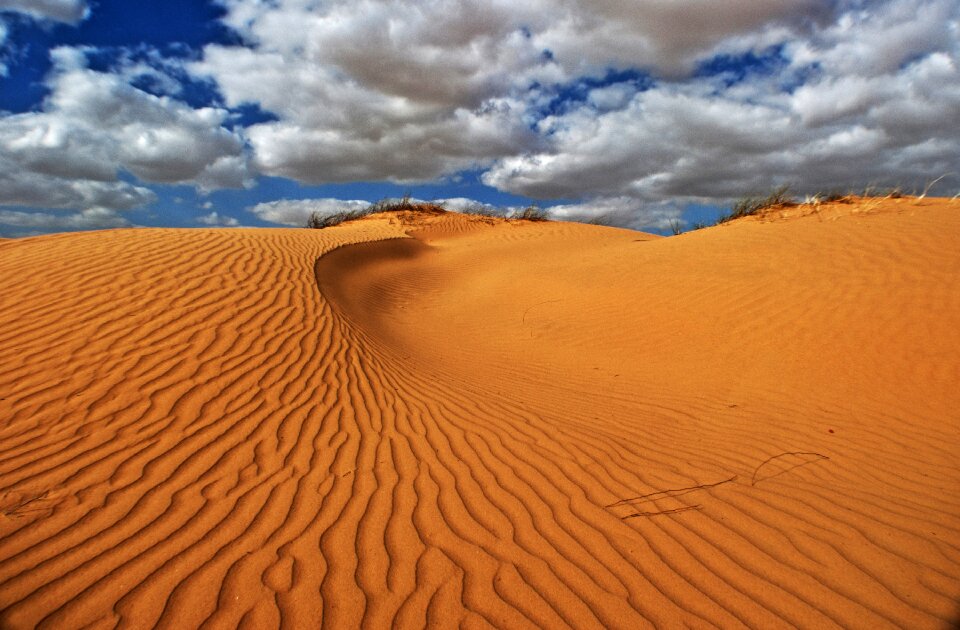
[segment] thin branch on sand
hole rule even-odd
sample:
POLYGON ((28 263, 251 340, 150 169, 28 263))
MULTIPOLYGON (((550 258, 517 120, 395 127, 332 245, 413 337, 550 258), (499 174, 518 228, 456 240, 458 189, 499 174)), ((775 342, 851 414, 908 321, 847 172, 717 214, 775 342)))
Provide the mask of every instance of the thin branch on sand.
POLYGON ((829 460, 829 457, 819 453, 813 452, 784 452, 766 459, 755 469, 751 478, 751 486, 754 486, 757 482, 777 476, 795 468, 819 461, 824 460, 829 460), (757 475, 762 468, 767 464, 779 458, 792 455, 793 456, 811 456, 816 458, 816 459, 803 462, 771 476, 757 479, 757 475))
MULTIPOLYGON (((830 460, 828 456, 815 452, 794 451, 781 453, 768 458, 758 465, 751 476, 750 485, 755 486, 757 482, 778 476, 798 467, 824 460, 830 460), (758 478, 758 474, 763 467, 778 459, 787 456, 813 457, 812 458, 769 476, 758 478)), ((734 482, 738 476, 733 476, 728 479, 709 484, 702 484, 688 487, 658 491, 630 498, 620 500, 605 506, 607 509, 647 502, 653 502, 667 498, 676 498, 692 492, 711 489, 721 485, 734 482)), ((703 510, 703 504, 682 507, 658 511, 649 511, 637 512, 621 517, 622 520, 639 517, 648 517, 680 513, 692 510, 703 510)))
POLYGON ((626 499, 621 500, 606 506, 608 508, 624 505, 655 500, 653 497, 665 496, 664 498, 681 496, 691 492, 713 488, 723 484, 732 482, 738 477, 734 476, 730 478, 711 484, 703 484, 684 488, 664 490, 626 499))
POLYGON ((25 498, 16 504, 0 509, 0 515, 8 517, 18 518, 23 514, 32 512, 43 511, 50 508, 40 507, 33 507, 32 504, 45 501, 50 500, 49 491, 46 491, 41 494, 29 498, 25 498))
POLYGON ((702 510, 704 506, 697 504, 699 505, 688 506, 679 508, 660 511, 642 512, 638 512, 621 517, 622 520, 639 517, 650 517, 662 515, 668 515, 693 510, 702 510))

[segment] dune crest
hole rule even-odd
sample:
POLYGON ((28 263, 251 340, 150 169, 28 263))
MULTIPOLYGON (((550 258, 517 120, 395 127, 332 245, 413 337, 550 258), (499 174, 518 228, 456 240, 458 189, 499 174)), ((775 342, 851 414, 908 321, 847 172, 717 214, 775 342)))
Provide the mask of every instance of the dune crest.
POLYGON ((945 627, 960 614, 960 392, 960 203, 931 199, 901 199, 776 212, 670 238, 581 224, 486 221, 474 217, 377 215, 325 230, 124 230, 47 236, 3 243, 0 256, 0 627, 422 627, 428 625, 479 627, 945 627))

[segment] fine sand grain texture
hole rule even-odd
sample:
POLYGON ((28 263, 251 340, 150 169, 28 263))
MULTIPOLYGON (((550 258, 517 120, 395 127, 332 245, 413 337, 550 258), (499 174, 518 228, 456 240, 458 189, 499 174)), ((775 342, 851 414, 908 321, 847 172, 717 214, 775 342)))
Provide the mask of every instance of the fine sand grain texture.
POLYGON ((571 627, 943 628, 957 622, 960 606, 960 202, 896 199, 788 208, 671 238, 579 224, 511 222, 457 215, 383 214, 324 230, 123 230, 30 238, 0 244, 0 628, 133 628, 571 627))

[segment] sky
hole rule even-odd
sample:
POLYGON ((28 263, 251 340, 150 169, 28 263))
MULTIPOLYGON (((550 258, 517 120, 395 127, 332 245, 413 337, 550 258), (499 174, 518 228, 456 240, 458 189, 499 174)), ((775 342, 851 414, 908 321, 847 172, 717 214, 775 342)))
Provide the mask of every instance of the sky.
POLYGON ((405 195, 458 208, 476 204, 515 209, 535 202, 559 219, 595 220, 651 231, 713 218, 735 199, 788 185, 795 196, 899 187, 916 191, 940 177, 930 193, 951 196, 960 192, 960 0, 263 0, 0 0, 0 237, 129 226, 302 226, 308 215, 405 195))

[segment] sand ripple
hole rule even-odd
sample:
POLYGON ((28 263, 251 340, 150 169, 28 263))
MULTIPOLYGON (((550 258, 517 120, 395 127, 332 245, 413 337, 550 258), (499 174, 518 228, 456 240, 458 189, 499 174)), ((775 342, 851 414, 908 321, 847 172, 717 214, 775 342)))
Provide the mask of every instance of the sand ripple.
POLYGON ((0 625, 5 628, 154 627, 619 627, 946 627, 960 613, 960 326, 960 217, 956 203, 902 200, 891 204, 742 222, 667 239, 570 224, 472 224, 448 216, 416 227, 378 218, 327 230, 124 230, 25 239, 0 247, 0 625))

